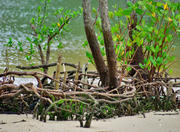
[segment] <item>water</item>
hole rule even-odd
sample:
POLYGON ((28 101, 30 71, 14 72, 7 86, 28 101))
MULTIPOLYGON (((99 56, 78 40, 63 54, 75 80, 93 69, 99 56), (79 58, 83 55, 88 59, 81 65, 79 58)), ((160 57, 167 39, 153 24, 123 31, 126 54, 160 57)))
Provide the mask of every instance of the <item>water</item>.
MULTIPOLYGON (((23 1, 15 0, 0 0, 0 10, 1 8, 0 15, 0 32, 1 32, 0 36, 1 60, 0 67, 1 69, 7 64, 4 62, 5 58, 5 47, 3 47, 3 43, 4 45, 8 40, 11 36, 14 40, 23 41, 31 34, 30 29, 29 23, 30 19, 34 16, 35 9, 36 9, 40 2, 36 0, 21 0, 23 1)), ((80 59, 83 62, 88 60, 84 57, 84 55, 85 49, 81 48, 81 44, 82 44, 85 37, 83 27, 78 24, 78 21, 82 22, 81 18, 76 18, 72 23, 74 24, 70 25, 71 33, 65 35, 65 38, 61 41, 63 41, 64 49, 60 50, 56 50, 56 45, 52 48, 54 49, 52 53, 51 62, 52 62, 56 61, 57 55, 60 51, 62 53, 64 60, 65 61, 77 63, 80 59), (74 56, 75 57, 73 59, 72 56, 74 56), (78 31, 76 30, 79 29, 78 31)), ((80 0, 63 0, 65 1, 59 0, 57 1, 53 0, 49 10, 53 10, 59 7, 72 8, 70 9, 77 8, 82 5, 81 4, 80 0)), ((15 51, 8 51, 8 55, 12 57, 9 58, 9 62, 10 67, 14 68, 15 65, 29 65, 24 60, 26 59, 20 55, 15 51)), ((39 63, 37 61, 33 60, 35 63, 39 63)))
MULTIPOLYGON (((2 72, 4 68, 5 66, 6 68, 6 58, 5 56, 6 52, 6 48, 2 45, 8 42, 9 37, 11 37, 16 41, 24 41, 31 33, 30 27, 29 24, 30 19, 34 16, 35 10, 39 4, 41 0, 0 0, 0 72, 2 72)), ((53 47, 53 50, 51 55, 50 62, 54 62, 57 60, 57 56, 60 52, 62 54, 64 63, 65 62, 70 62, 75 63, 77 64, 80 60, 81 64, 87 63, 87 58, 85 57, 85 53, 86 49, 82 48, 82 46, 81 46, 85 39, 85 34, 83 25, 83 21, 82 17, 78 17, 71 21, 70 26, 69 24, 70 31, 69 33, 65 33, 65 35, 63 39, 62 40, 64 47, 63 49, 59 50, 56 49, 57 44, 55 43, 53 47)), ((17 65, 26 65, 27 67, 28 63, 25 60, 25 56, 12 49, 7 49, 9 58, 8 59, 9 65, 12 70, 18 70, 14 68, 17 65)), ((60 7, 63 7, 69 9, 76 9, 81 6, 81 4, 82 0, 52 0, 50 7, 51 11, 60 7)), ((179 52, 180 48, 180 44, 178 43, 176 48, 174 52, 173 53, 177 58, 176 63, 172 66, 174 70, 173 76, 180 76, 180 67, 179 69, 180 61, 180 54, 179 52)), ((118 0, 109 0, 109 5, 112 5, 116 3, 119 3, 124 6, 125 4, 125 0, 120 1, 118 0)), ((97 8, 97 0, 92 0, 92 5, 97 8)), ((36 60, 31 60, 37 64, 39 64, 40 63, 36 60)), ((51 68, 50 72, 55 69, 51 68)))

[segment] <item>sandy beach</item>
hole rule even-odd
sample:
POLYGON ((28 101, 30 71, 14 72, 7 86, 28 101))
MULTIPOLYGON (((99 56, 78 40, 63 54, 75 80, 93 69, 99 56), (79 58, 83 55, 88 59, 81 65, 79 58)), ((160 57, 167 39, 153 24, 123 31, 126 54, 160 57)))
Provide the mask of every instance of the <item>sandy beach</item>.
POLYGON ((92 124, 91 128, 80 128, 79 126, 79 122, 77 121, 47 121, 46 123, 38 121, 39 120, 32 119, 32 115, 28 115, 28 116, 24 115, 4 114, 0 114, 0 132, 180 132, 180 114, 177 112, 150 112, 152 113, 147 113, 145 114, 145 118, 141 115, 123 117, 96 121, 94 120, 92 124))

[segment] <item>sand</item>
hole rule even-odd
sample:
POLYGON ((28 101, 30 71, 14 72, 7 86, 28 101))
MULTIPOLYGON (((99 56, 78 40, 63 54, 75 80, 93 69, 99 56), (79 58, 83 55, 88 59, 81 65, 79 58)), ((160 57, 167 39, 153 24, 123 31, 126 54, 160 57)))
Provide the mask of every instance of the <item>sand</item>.
POLYGON ((32 119, 32 115, 28 115, 28 116, 24 115, 6 114, 0 114, 0 132, 180 132, 180 114, 176 112, 153 112, 145 114, 146 118, 145 118, 141 115, 123 117, 112 119, 101 120, 97 121, 93 120, 91 128, 80 128, 79 126, 79 122, 77 121, 47 121, 46 123, 38 121, 39 120, 32 119))

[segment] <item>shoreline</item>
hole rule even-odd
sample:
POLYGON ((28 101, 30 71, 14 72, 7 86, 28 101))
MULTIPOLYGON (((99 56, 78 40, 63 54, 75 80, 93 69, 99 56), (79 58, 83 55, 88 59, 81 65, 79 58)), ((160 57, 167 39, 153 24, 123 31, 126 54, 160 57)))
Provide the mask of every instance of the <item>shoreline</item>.
POLYGON ((99 121, 93 120, 92 123, 91 128, 81 128, 78 121, 49 121, 48 119, 46 123, 45 123, 35 119, 32 119, 32 115, 27 115, 23 114, 19 115, 11 114, 0 114, 0 132, 12 132, 10 131, 19 132, 41 132, 39 131, 48 132, 61 132, 59 131, 68 132, 125 132, 123 131, 130 132, 161 132, 179 132, 180 128, 179 121, 180 123, 180 113, 175 111, 171 111, 173 112, 154 112, 146 113, 144 118, 142 114, 137 115, 133 116, 128 116, 116 118, 107 119, 103 120, 97 120, 99 121))

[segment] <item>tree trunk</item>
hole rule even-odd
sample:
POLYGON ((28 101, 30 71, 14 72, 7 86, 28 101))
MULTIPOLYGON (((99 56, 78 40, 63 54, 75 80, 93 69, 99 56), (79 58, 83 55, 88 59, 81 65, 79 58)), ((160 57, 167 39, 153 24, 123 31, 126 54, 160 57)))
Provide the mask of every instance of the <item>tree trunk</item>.
POLYGON ((99 0, 99 5, 101 17, 102 25, 103 34, 105 46, 107 58, 108 67, 109 75, 109 90, 111 90, 116 87, 118 86, 117 74, 117 70, 116 57, 114 49, 114 45, 111 32, 110 24, 108 16, 108 1, 106 0, 99 0))
MULTIPOLYGON (((46 64, 44 57, 44 56, 41 45, 39 43, 38 48, 39 53, 41 60, 41 64, 44 65, 46 64)), ((46 68, 43 68, 45 74, 47 74, 48 70, 47 66, 46 68)))
POLYGON ((90 1, 92 0, 83 0, 83 5, 82 3, 83 9, 83 14, 85 30, 87 39, 93 56, 95 62, 96 68, 100 76, 100 80, 101 80, 103 86, 108 86, 109 81, 108 78, 108 70, 106 66, 100 50, 99 45, 95 32, 92 19, 91 14, 91 8, 90 1))
MULTIPOLYGON (((141 69, 139 65, 139 63, 142 63, 143 65, 144 56, 142 46, 138 46, 137 43, 133 43, 133 48, 135 52, 134 57, 133 57, 131 62, 130 65, 131 65, 136 69, 132 69, 129 73, 129 75, 133 76, 136 72, 136 70, 137 70, 141 69)), ((134 10, 131 14, 131 17, 129 21, 128 32, 129 30, 129 36, 132 41, 134 40, 133 37, 133 31, 136 30, 137 22, 137 15, 135 11, 134 10)), ((145 80, 146 76, 145 78, 144 73, 142 73, 142 76, 145 80)), ((133 3, 137 2, 135 1, 137 0, 132 0, 133 3)))

